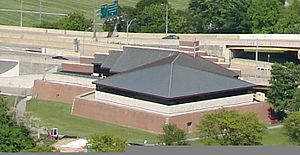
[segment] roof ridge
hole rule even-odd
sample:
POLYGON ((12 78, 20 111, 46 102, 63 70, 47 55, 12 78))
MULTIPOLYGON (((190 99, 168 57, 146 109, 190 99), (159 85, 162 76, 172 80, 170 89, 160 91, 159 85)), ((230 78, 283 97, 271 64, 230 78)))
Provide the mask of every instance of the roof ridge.
POLYGON ((170 69, 170 73, 169 82, 168 95, 170 98, 171 94, 172 83, 173 75, 173 70, 174 64, 180 56, 182 54, 179 53, 171 63, 170 66, 171 64, 170 69))

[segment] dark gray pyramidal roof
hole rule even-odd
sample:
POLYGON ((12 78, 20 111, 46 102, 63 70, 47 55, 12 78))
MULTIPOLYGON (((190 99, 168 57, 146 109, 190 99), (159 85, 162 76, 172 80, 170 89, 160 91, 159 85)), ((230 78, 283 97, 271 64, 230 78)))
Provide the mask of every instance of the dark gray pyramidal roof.
POLYGON ((113 72, 118 73, 130 70, 135 68, 141 66, 154 62, 172 55, 178 53, 178 51, 177 50, 167 49, 154 48, 144 47, 127 46, 123 47, 124 52, 122 54, 114 64, 111 69, 110 71, 113 72))
POLYGON ((101 67, 104 68, 111 68, 113 65, 117 60, 123 52, 122 50, 109 50, 109 54, 106 58, 101 67))
POLYGON ((94 64, 103 64, 105 60, 108 56, 108 54, 106 54, 96 53, 95 55, 94 53, 94 58, 95 56, 93 63, 94 64))
MULTIPOLYGON (((206 68, 205 66, 210 66, 210 64, 205 65, 201 62, 197 62, 205 59, 200 59, 194 58, 185 54, 179 53, 144 66, 139 67, 134 69, 127 72, 120 73, 102 80, 99 80, 93 83, 106 87, 110 87, 114 89, 119 89, 123 91, 137 92, 138 93, 165 98, 179 98, 187 96, 206 94, 218 92, 222 92, 228 90, 236 90, 253 87, 254 85, 250 83, 246 82, 230 76, 223 75, 223 72, 217 72, 213 70, 210 70, 210 67, 206 68)), ((209 61, 204 61, 207 63, 214 63, 209 61)))

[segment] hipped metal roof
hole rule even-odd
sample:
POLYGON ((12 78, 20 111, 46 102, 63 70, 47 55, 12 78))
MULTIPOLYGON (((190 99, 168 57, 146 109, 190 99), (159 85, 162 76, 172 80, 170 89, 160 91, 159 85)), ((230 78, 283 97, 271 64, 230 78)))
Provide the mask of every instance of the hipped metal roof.
POLYGON ((143 47, 127 46, 126 46, 122 48, 124 51, 120 56, 115 62, 112 67, 110 71, 113 72, 118 73, 130 70, 135 68, 141 66, 151 63, 170 56, 179 52, 177 50, 167 49, 151 48, 143 47))
POLYGON ((188 55, 180 53, 178 53, 171 56, 143 66, 121 73, 111 76, 105 79, 94 82, 94 84, 100 85, 106 87, 110 87, 114 89, 118 89, 125 91, 135 92, 165 98, 178 98, 186 96, 198 95, 224 91, 229 90, 238 90, 253 87, 253 84, 240 80, 230 75, 231 71, 225 71, 226 69, 219 66, 216 66, 211 62, 201 58, 194 58, 188 55))
POLYGON ((105 60, 109 55, 107 54, 103 54, 97 53, 93 55, 95 56, 93 57, 95 57, 92 63, 95 64, 103 64, 105 60))
POLYGON ((104 62, 103 62, 101 67, 104 68, 108 68, 110 69, 117 60, 119 57, 123 52, 120 50, 109 50, 109 55, 106 57, 104 62))

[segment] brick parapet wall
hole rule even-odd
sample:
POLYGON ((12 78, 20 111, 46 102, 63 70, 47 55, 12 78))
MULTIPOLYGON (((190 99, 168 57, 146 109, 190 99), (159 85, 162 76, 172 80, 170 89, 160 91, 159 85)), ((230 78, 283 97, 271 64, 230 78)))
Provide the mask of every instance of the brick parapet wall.
POLYGON ((81 73, 88 74, 92 74, 94 70, 93 65, 91 64, 83 64, 67 63, 62 63, 62 71, 66 72, 81 73))
POLYGON ((94 57, 92 56, 81 56, 80 59, 80 63, 83 64, 92 64, 93 60, 94 62, 94 57))

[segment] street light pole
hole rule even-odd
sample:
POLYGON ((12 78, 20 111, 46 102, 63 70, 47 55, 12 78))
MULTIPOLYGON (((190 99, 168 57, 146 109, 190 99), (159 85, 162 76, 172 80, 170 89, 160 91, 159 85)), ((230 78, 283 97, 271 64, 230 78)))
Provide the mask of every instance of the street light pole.
POLYGON ((136 18, 133 19, 129 20, 131 21, 127 21, 127 26, 126 33, 127 31, 126 41, 127 46, 128 44, 128 36, 129 28, 132 23, 132 22, 136 20, 136 18))
POLYGON ((40 21, 40 25, 42 21, 42 12, 41 14, 42 10, 42 0, 39 0, 39 5, 40 15, 39 19, 40 21))
POLYGON ((21 0, 21 4, 20 13, 20 27, 23 27, 23 0, 21 0))
POLYGON ((98 10, 94 9, 93 16, 93 38, 96 39, 97 42, 96 29, 96 20, 97 12, 96 11, 98 10))
POLYGON ((258 59, 258 39, 256 36, 256 46, 255 59, 255 67, 256 65, 255 72, 255 81, 257 78, 257 69, 258 65, 257 67, 258 59))
POLYGON ((168 4, 166 4, 166 37, 168 34, 168 4))
POLYGON ((168 3, 164 3, 166 4, 161 4, 162 6, 165 5, 165 12, 166 10, 165 15, 165 32, 167 37, 168 33, 168 11, 169 7, 168 9, 168 3))

